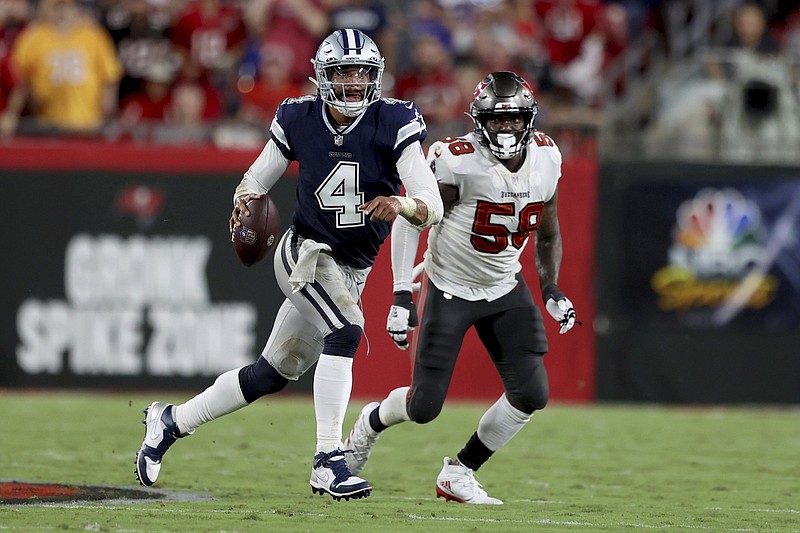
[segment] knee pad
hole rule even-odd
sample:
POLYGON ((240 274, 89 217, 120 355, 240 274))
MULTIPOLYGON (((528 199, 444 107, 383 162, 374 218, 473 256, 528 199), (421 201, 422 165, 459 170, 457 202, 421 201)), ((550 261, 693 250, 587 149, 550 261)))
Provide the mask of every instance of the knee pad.
POLYGON ((358 348, 363 330, 358 326, 350 324, 332 332, 325 337, 324 342, 323 353, 330 355, 340 356, 353 358, 358 348))
POLYGON ((266 360, 264 357, 259 357, 255 363, 242 367, 238 373, 239 382, 244 398, 247 403, 251 403, 257 399, 265 395, 275 393, 283 389, 287 385, 288 380, 277 372, 266 360))
POLYGON ((411 420, 419 424, 425 424, 434 420, 440 413, 443 406, 447 391, 422 387, 420 388, 415 387, 412 390, 409 398, 407 402, 407 412, 411 420))
POLYGON ((536 380, 531 380, 525 390, 512 393, 506 390, 506 396, 510 404, 515 408, 527 414, 533 414, 535 411, 544 409, 547 404, 549 397, 549 391, 546 383, 544 386, 536 380))

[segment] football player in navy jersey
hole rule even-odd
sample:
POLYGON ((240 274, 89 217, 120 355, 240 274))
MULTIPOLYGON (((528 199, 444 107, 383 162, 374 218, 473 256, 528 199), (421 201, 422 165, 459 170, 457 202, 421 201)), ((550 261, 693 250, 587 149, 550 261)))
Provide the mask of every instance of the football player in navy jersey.
POLYGON ((352 364, 365 325, 359 299, 377 252, 397 217, 421 228, 438 223, 444 210, 435 178, 420 147, 426 135, 425 122, 413 102, 380 98, 384 61, 375 43, 359 30, 345 29, 335 31, 321 43, 313 61, 317 94, 287 99, 280 105, 270 128, 270 139, 236 188, 230 226, 232 237, 240 225, 239 217, 249 215, 246 201, 268 193, 293 160, 299 163, 294 219, 274 253, 274 270, 278 284, 286 296, 261 355, 255 363, 221 374, 209 388, 180 406, 156 401, 145 410, 145 438, 136 456, 136 476, 145 487, 154 484, 160 472, 163 455, 176 439, 193 433, 198 426, 248 405, 260 397, 281 391, 290 380, 295 380, 316 363, 313 388, 317 424, 316 449, 310 477, 311 490, 338 500, 370 496, 371 484, 349 471, 342 446, 342 425, 352 389, 352 364), (399 196, 401 185, 405 187, 406 196, 399 196))
MULTIPOLYGON (((529 85, 514 72, 492 72, 476 86, 470 111, 475 130, 464 136, 435 142, 429 149, 428 160, 436 176, 445 207, 445 218, 429 232, 421 299, 424 304, 416 346, 411 386, 394 389, 383 401, 365 405, 344 445, 355 451, 346 457, 353 474, 360 475, 381 432, 389 427, 409 420, 420 424, 432 421, 441 411, 465 333, 474 326, 503 382, 505 393, 488 409, 461 451, 453 458, 446 457, 436 483, 436 496, 468 504, 502 504, 502 500, 489 496, 473 475, 496 451, 512 439, 548 401, 548 384, 543 359, 548 347, 542 317, 522 276, 520 258, 530 235, 536 233, 537 268, 545 308, 560 325, 561 335, 573 328, 576 316, 572 303, 556 285, 562 256, 562 243, 557 214, 558 185, 561 175, 561 154, 551 138, 533 128, 538 106, 529 85)), ((395 300, 387 321, 387 329, 400 349, 408 347, 407 333, 417 318, 412 296, 413 269, 421 230, 400 220, 392 229, 392 258, 395 300)))

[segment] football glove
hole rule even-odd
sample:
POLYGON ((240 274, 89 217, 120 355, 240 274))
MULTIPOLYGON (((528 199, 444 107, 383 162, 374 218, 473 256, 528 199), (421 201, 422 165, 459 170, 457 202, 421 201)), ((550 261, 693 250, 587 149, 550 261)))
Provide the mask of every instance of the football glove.
POLYGON ((542 289, 542 295, 546 308, 549 313, 560 325, 560 329, 559 333, 563 334, 570 330, 576 323, 576 314, 572 303, 555 284, 551 284, 542 289))
POLYGON ((416 306, 413 301, 411 291, 398 291, 394 293, 394 302, 390 309, 387 321, 387 325, 386 329, 399 349, 404 350, 408 348, 408 332, 418 325, 418 319, 416 306))

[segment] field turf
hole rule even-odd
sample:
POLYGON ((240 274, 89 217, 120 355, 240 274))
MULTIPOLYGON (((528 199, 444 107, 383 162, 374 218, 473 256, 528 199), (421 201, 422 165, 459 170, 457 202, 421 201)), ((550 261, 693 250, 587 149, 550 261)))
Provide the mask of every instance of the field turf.
MULTIPOLYGON (((0 531, 249 532, 411 532, 621 531, 800 532, 800 408, 701 408, 612 405, 578 406, 553 404, 538 414, 509 445, 497 453, 477 475, 489 494, 505 500, 504 506, 467 506, 436 500, 433 486, 444 456, 456 454, 474 429, 486 405, 448 403, 439 418, 425 426, 405 424, 388 431, 379 442, 363 475, 374 486, 371 498, 346 502, 312 494, 308 481, 315 433, 312 401, 306 396, 269 397, 200 428, 195 435, 180 441, 167 454, 159 483, 153 489, 202 496, 201 500, 74 502, 46 504, 0 505, 0 531)), ((133 456, 143 437, 142 409, 155 399, 180 403, 187 394, 27 393, 0 391, 0 480, 135 488, 133 456)), ((344 425, 347 432, 363 402, 354 399, 344 425)))

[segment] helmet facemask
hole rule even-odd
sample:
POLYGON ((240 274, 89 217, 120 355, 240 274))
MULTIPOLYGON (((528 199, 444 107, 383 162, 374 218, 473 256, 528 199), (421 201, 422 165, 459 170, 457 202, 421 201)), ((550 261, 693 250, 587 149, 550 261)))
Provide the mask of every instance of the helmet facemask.
POLYGON ((534 113, 529 110, 516 113, 498 113, 492 112, 478 113, 476 125, 476 131, 480 134, 492 153, 499 159, 510 159, 521 152, 530 141, 533 130, 534 113), (496 131, 488 124, 492 119, 505 120, 512 120, 520 117, 519 124, 514 127, 502 127, 496 131))
POLYGON ((309 79, 317 85, 320 98, 326 103, 348 117, 357 117, 370 105, 380 98, 384 61, 372 39, 358 30, 338 30, 324 40, 312 62, 314 66, 316 77, 309 79), (359 95, 360 99, 354 99, 352 95, 359 95))
POLYGON ((531 88, 521 77, 511 72, 494 72, 479 83, 475 90, 470 114, 475 126, 475 133, 479 135, 481 142, 499 159, 508 160, 522 152, 532 139, 535 118, 538 110, 531 88), (493 119, 514 123, 517 117, 522 120, 513 127, 502 126, 494 131, 487 127, 487 123, 493 119))

